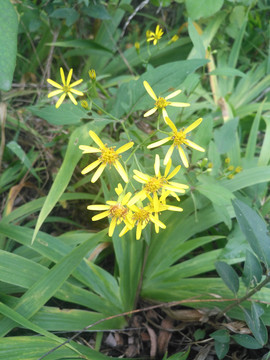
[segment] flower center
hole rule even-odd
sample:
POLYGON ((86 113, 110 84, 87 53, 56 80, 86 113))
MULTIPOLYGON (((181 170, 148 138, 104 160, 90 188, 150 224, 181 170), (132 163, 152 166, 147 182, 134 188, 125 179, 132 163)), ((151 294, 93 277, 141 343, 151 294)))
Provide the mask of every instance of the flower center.
POLYGON ((149 214, 150 214, 148 210, 143 209, 139 209, 139 211, 136 211, 133 215, 133 220, 140 222, 144 222, 144 221, 148 222, 149 220, 149 214))
POLYGON ((165 98, 160 97, 156 100, 155 104, 156 108, 161 109, 162 109, 169 105, 169 104, 166 100, 165 98))
POLYGON ((100 158, 101 159, 103 163, 110 164, 114 164, 115 162, 119 157, 119 156, 114 149, 114 147, 109 148, 105 146, 105 148, 100 150, 102 151, 100 158))
POLYGON ((66 93, 70 92, 70 86, 64 85, 62 90, 64 90, 62 91, 66 93))
POLYGON ((178 132, 174 132, 174 134, 172 138, 174 142, 174 144, 175 146, 180 145, 184 143, 186 138, 186 134, 181 130, 178 132))
POLYGON ((148 193, 152 193, 156 192, 162 188, 164 184, 165 180, 163 177, 152 177, 146 184, 144 188, 148 193))
POLYGON ((115 218, 120 219, 125 218, 126 215, 128 211, 128 209, 124 207, 124 206, 120 204, 116 204, 116 205, 111 206, 109 210, 112 217, 117 217, 115 218))

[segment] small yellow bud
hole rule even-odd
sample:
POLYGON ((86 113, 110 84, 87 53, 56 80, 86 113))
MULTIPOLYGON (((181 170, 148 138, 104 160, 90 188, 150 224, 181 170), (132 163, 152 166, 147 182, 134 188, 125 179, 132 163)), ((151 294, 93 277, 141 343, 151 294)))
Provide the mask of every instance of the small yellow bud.
POLYGON ((237 166, 235 169, 235 173, 239 173, 244 169, 240 166, 237 166))
POLYGON ((179 38, 179 36, 178 35, 174 35, 169 41, 168 44, 170 44, 177 41, 179 38))
POLYGON ((139 42, 135 42, 134 47, 135 45, 136 50, 139 50, 140 48, 140 43, 139 42))
POLYGON ((225 160, 225 163, 228 164, 230 163, 230 158, 228 156, 225 160))
POLYGON ((213 167, 213 163, 211 162, 208 163, 208 168, 212 169, 213 167))
POLYGON ((234 177, 234 175, 232 174, 230 174, 226 177, 229 179, 233 179, 234 177))
POLYGON ((94 69, 90 69, 88 73, 89 73, 89 75, 90 79, 95 80, 96 78, 96 73, 94 69))
POLYGON ((234 170, 234 166, 232 165, 231 165, 226 169, 229 171, 230 171, 234 170))
POLYGON ((86 100, 82 100, 84 101, 81 101, 81 106, 86 109, 88 110, 89 108, 89 106, 86 100))

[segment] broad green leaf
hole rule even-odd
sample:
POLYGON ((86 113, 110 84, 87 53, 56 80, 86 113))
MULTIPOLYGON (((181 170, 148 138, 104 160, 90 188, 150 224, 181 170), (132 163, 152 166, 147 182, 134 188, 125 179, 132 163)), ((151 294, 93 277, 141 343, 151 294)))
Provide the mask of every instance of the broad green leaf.
POLYGON ((247 250, 246 255, 246 259, 244 267, 243 275, 242 279, 243 281, 247 287, 252 286, 254 286, 260 282, 262 278, 262 268, 260 263, 256 256, 251 252, 247 250))
POLYGON ((216 353, 218 357, 219 360, 223 359, 226 355, 228 352, 230 347, 229 342, 223 343, 216 340, 215 340, 214 344, 216 353))
POLYGON ((92 4, 91 4, 86 8, 83 11, 84 14, 90 17, 105 20, 107 20, 111 18, 110 14, 107 11, 105 7, 100 4, 96 3, 92 4))
POLYGON ((103 128, 106 125, 111 121, 107 120, 101 120, 98 122, 90 122, 78 128, 71 134, 68 146, 63 163, 58 173, 47 197, 39 215, 33 236, 33 242, 41 226, 48 215, 54 207, 57 202, 65 190, 69 182, 75 167, 82 155, 82 151, 78 148, 80 144, 88 144, 90 138, 88 133, 90 129, 94 131, 98 134, 103 128))
POLYGON ((121 85, 116 95, 116 101, 114 101, 114 105, 112 111, 113 115, 119 118, 126 114, 128 114, 138 110, 146 110, 154 106, 154 101, 147 93, 143 85, 143 81, 146 80, 150 85, 158 96, 166 91, 167 94, 171 91, 169 89, 180 85, 188 75, 193 72, 198 68, 206 64, 209 61, 202 59, 198 60, 194 59, 192 60, 180 61, 169 63, 159 66, 157 68, 149 70, 138 79, 121 85))
POLYGON ((245 77, 246 75, 246 74, 239 70, 234 68, 226 67, 219 67, 209 73, 209 75, 229 76, 236 76, 245 77))
POLYGON ((51 105, 40 108, 39 106, 31 106, 27 108, 35 115, 45 120, 49 123, 53 125, 63 125, 80 124, 82 119, 90 118, 87 114, 80 106, 76 106, 70 103, 64 103, 57 109, 51 105))
POLYGON ((262 314, 262 310, 258 304, 256 304, 252 303, 251 313, 249 310, 245 309, 244 312, 245 316, 245 320, 253 334, 255 338, 262 346, 265 345, 268 339, 268 335, 267 330, 263 322, 260 318, 262 314))
POLYGON ((223 329, 219 330, 218 330, 210 334, 211 337, 221 343, 228 343, 230 340, 229 332, 227 330, 223 329))
POLYGON ((237 199, 233 200, 233 204, 237 220, 239 224, 241 229, 250 245, 252 249, 261 261, 269 268, 270 264, 270 238, 268 234, 268 230, 266 225, 263 219, 252 209, 248 205, 237 199))
POLYGON ((233 268, 228 264, 222 261, 219 261, 215 263, 216 269, 219 275, 228 287, 235 295, 238 293, 239 287, 239 279, 237 274, 233 268))
POLYGON ((228 189, 222 186, 216 181, 211 177, 206 175, 202 175, 197 178, 202 183, 196 186, 196 190, 198 191, 205 196, 211 201, 215 204, 220 206, 228 204, 230 204, 231 199, 235 196, 228 189))
POLYGON ((268 164, 270 160, 270 150, 269 152, 270 144, 270 119, 268 116, 264 116, 264 119, 266 123, 266 129, 264 137, 263 143, 260 154, 259 158, 258 163, 259 166, 263 166, 268 165, 268 164))
POLYGON ((188 359, 188 356, 190 352, 190 348, 188 351, 182 352, 177 353, 173 355, 168 358, 164 359, 167 360, 165 359, 170 360, 184 360, 188 359))
POLYGON ((255 338, 249 335, 245 334, 235 334, 237 335, 232 335, 232 337, 237 343, 245 348, 250 349, 259 349, 263 347, 255 338))
POLYGON ((236 118, 232 119, 214 131, 214 137, 217 148, 219 152, 219 153, 224 154, 226 153, 232 148, 236 141, 236 133, 238 125, 238 119, 236 118))
POLYGON ((10 0, 0 0, 0 46, 1 50, 0 57, 0 90, 8 91, 11 88, 16 61, 17 45, 18 20, 17 15, 10 0))
POLYGON ((248 140, 245 157, 246 157, 246 159, 250 160, 254 157, 256 149, 256 145, 257 141, 259 126, 261 118, 262 111, 264 103, 265 102, 262 102, 259 107, 255 117, 253 121, 251 129, 248 140))
POLYGON ((83 49, 92 51, 96 51, 108 53, 111 53, 111 50, 94 41, 90 39, 76 39, 74 40, 59 41, 57 42, 49 43, 46 45, 52 46, 68 48, 83 49))
POLYGON ((206 18, 211 16, 220 10, 223 4, 224 0, 204 0, 203 4, 199 1, 195 0, 186 0, 186 6, 188 13, 189 16, 194 20, 196 20, 202 18, 206 18))
POLYGON ((204 59, 206 55, 206 51, 203 43, 201 35, 198 32, 190 18, 188 20, 188 29, 189 35, 194 46, 196 55, 195 56, 194 54, 195 58, 200 58, 204 59))
POLYGON ((55 9, 48 17, 60 19, 65 19, 66 21, 66 25, 69 27, 75 23, 78 19, 79 17, 79 13, 75 10, 72 8, 57 8, 59 9, 55 9))

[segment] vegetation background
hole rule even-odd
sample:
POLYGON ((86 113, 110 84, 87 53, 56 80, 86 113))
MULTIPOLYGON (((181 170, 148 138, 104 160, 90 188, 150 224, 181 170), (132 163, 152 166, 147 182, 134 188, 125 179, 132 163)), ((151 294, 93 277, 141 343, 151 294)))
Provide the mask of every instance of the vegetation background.
MULTIPOLYGON (((85 0, 0 0, 0 120, 1 131, 0 162, 0 359, 18 360, 57 359, 107 359, 111 357, 171 359, 270 359, 268 328, 270 324, 269 300, 270 260, 269 216, 270 144, 270 29, 269 25, 270 5, 268 0, 147 0, 143 1, 121 0, 97 1, 85 0), (78 145, 92 145, 88 132, 92 130, 109 146, 119 147, 131 140, 135 143, 131 157, 123 153, 122 160, 131 180, 135 168, 152 175, 155 153, 163 159, 168 149, 166 145, 153 150, 147 149, 149 143, 163 138, 168 128, 162 119, 157 125, 157 112, 150 117, 142 117, 154 104, 142 84, 146 80, 158 96, 164 97, 178 89, 183 90, 176 100, 190 103, 191 107, 168 107, 168 114, 179 129, 188 126, 198 118, 203 118, 203 123, 190 134, 192 141, 206 149, 206 153, 187 150, 191 165, 185 169, 177 153, 172 156, 173 167, 182 165, 181 171, 175 176, 175 181, 189 185, 189 189, 181 198, 182 213, 166 211, 160 218, 168 227, 157 234, 149 226, 143 232, 141 240, 136 241, 134 230, 120 238, 117 230, 111 238, 107 235, 108 221, 93 222, 87 206, 91 204, 103 204, 114 197, 119 178, 114 169, 106 169, 98 182, 91 183, 92 174, 81 175, 82 169, 97 158, 92 154, 83 155, 78 145), (78 106, 68 98, 56 109, 57 97, 47 97, 52 88, 47 79, 61 83, 59 70, 62 66, 66 75, 73 68, 73 81, 84 79, 76 88, 84 96, 77 96, 78 106), (157 24, 164 31, 155 42, 147 41, 146 31, 156 34, 157 24)), ((169 199, 170 206, 179 205, 175 199, 169 199)), ((128 185, 140 190, 132 179, 128 185)))

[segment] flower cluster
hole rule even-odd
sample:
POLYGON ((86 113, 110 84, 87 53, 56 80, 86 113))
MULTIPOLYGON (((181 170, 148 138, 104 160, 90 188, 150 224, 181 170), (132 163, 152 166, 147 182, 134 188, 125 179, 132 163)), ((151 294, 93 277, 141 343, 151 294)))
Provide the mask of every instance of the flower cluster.
MULTIPOLYGON (((154 170, 152 174, 147 174, 136 169, 133 170, 133 179, 141 185, 141 189, 137 191, 133 194, 125 191, 120 183, 115 190, 118 197, 117 200, 112 200, 106 201, 106 204, 94 204, 87 207, 88 210, 97 211, 103 211, 92 217, 93 221, 99 220, 108 217, 110 221, 108 232, 109 236, 113 236, 116 226, 122 225, 119 236, 122 236, 134 228, 136 228, 136 239, 139 240, 143 231, 147 225, 152 223, 157 234, 160 229, 165 229, 166 225, 158 218, 163 211, 184 211, 181 207, 174 206, 167 204, 167 198, 170 196, 180 202, 179 194, 184 194, 189 187, 188 185, 179 183, 171 180, 178 174, 181 168, 181 164, 172 169, 172 161, 171 157, 175 147, 178 151, 181 159, 185 167, 189 166, 188 159, 184 149, 185 146, 204 152, 203 148, 188 139, 188 134, 202 122, 201 117, 184 129, 178 129, 169 117, 166 111, 167 106, 185 107, 191 104, 176 102, 169 102, 170 99, 178 95, 182 91, 178 90, 164 98, 156 96, 148 82, 144 81, 144 85, 147 92, 155 101, 155 106, 144 114, 144 116, 149 116, 158 110, 163 117, 166 124, 171 130, 165 138, 148 145, 149 150, 167 143, 171 143, 163 161, 165 167, 164 172, 161 172, 161 161, 159 155, 155 155, 154 170)), ((95 154, 99 157, 82 170, 82 174, 86 174, 95 169, 95 172, 91 179, 92 183, 96 182, 102 174, 106 167, 110 169, 113 166, 126 184, 125 190, 130 183, 134 187, 128 176, 125 166, 121 162, 121 154, 129 150, 135 144, 131 141, 119 148, 111 147, 104 143, 94 131, 90 130, 89 135, 96 146, 80 145, 79 147, 83 152, 83 154, 95 154)))

